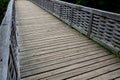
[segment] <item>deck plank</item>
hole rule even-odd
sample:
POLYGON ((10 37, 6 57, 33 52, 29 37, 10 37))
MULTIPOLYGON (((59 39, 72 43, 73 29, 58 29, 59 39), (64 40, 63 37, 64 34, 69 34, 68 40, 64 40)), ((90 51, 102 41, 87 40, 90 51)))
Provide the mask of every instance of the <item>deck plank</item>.
MULTIPOLYGON (((22 70, 20 71, 24 71, 33 69, 43 67, 52 65, 57 64, 61 64, 59 63, 66 62, 66 64, 68 60, 69 63, 69 60, 73 60, 70 58, 73 58, 74 61, 74 58, 73 57, 69 56, 65 58, 60 58, 52 59, 44 60, 44 58, 41 58, 45 61, 37 62, 33 63, 35 64, 30 63, 32 64, 27 64, 30 62, 26 63, 23 67, 22 65, 21 67, 22 70), (33 66, 34 64, 34 68, 33 66)), ((85 58, 85 56, 90 56, 95 54, 93 53, 89 54, 91 55, 84 55, 85 58)), ((79 56, 80 55, 75 55, 80 57, 77 58, 81 57, 79 58, 82 58, 83 56, 83 55, 79 56)), ((39 59, 38 61, 40 61, 39 59)), ((76 62, 78 62, 77 60, 76 62)), ((79 60, 79 59, 78 58, 78 60, 79 60)), ((71 64, 71 63, 70 62, 70 64, 71 64)), ((69 64, 67 64, 67 65, 68 65, 69 64)))
POLYGON ((72 80, 77 79, 75 80, 84 79, 82 80, 89 79, 94 79, 92 78, 99 79, 103 78, 107 79, 111 79, 119 77, 120 60, 112 55, 111 54, 111 53, 102 47, 86 37, 82 34, 73 29, 69 26, 47 12, 42 9, 31 2, 26 0, 17 0, 16 3, 16 7, 17 21, 19 32, 19 39, 18 41, 20 50, 19 54, 20 64, 21 80, 49 80, 61 80, 65 79, 72 80), (108 78, 111 74, 112 76, 108 78), (109 72, 109 71, 113 71, 114 72, 109 72))
MULTIPOLYGON (((62 68, 55 70, 50 71, 40 74, 33 75, 28 77, 24 78, 24 80, 37 80, 38 79, 43 80, 41 79, 46 80, 61 80, 74 76, 79 74, 80 75, 84 73, 86 73, 90 71, 92 71, 96 69, 99 69, 101 66, 101 68, 108 65, 108 66, 113 64, 117 63, 115 59, 109 59, 111 60, 100 61, 102 62, 97 62, 94 64, 92 64, 88 66, 89 65, 85 66, 84 65, 86 64, 77 64, 77 66, 79 66, 80 67, 76 68, 75 69, 76 65, 68 66, 69 67, 62 68)), ((102 59, 101 57, 100 59, 102 59)))
MULTIPOLYGON (((75 67, 71 67, 69 70, 71 70, 80 67, 80 65, 82 65, 83 66, 85 64, 85 65, 91 64, 96 62, 90 59, 86 60, 86 62, 82 63, 83 61, 85 61, 85 60, 84 60, 85 58, 81 60, 81 59, 70 60, 65 62, 62 62, 62 63, 56 63, 56 64, 52 64, 52 65, 50 65, 48 64, 48 65, 43 64, 43 66, 39 66, 39 68, 32 69, 28 71, 26 71, 22 73, 21 74, 25 75, 23 76, 24 77, 24 76, 33 75, 38 73, 44 73, 53 70, 53 71, 55 70, 61 68, 61 71, 62 69, 64 70, 64 68, 66 68, 66 70, 65 71, 67 71, 67 68, 66 67, 70 67, 71 65, 75 67), (31 72, 33 72, 32 74, 31 72), (90 60, 90 61, 89 61, 90 60), (88 62, 87 61, 88 61, 88 62), (80 63, 81 63, 81 64, 80 63)), ((100 56, 100 57, 103 57, 104 60, 104 57, 103 56, 100 56)), ((99 58, 99 57, 95 57, 95 58, 99 58)), ((107 57, 109 59, 110 57, 107 57)), ((106 59, 106 56, 105 59, 106 59)), ((96 60, 96 59, 95 59, 96 60)), ((34 66, 33 66, 34 67, 34 66)), ((28 68, 29 68, 29 67, 28 68)), ((59 71, 58 71, 59 72, 59 71)))
POLYGON ((113 80, 120 80, 120 76, 117 78, 113 80))
POLYGON ((120 76, 120 68, 116 69, 116 70, 103 75, 97 77, 90 80, 109 80, 113 78, 115 78, 119 76, 120 76))
MULTIPOLYGON (((91 80, 89 79, 93 80, 91 78, 95 77, 96 75, 96 77, 102 75, 106 75, 108 72, 108 75, 110 71, 111 73, 111 71, 119 68, 120 63, 115 63, 117 64, 113 64, 109 66, 105 67, 92 71, 85 74, 80 75, 73 77, 67 80, 91 80)), ((105 79, 109 80, 106 78, 102 79, 100 79, 101 80, 105 80, 103 79, 107 80, 105 79)), ((95 80, 99 80, 99 79, 95 78, 95 80)), ((107 75, 106 77, 108 77, 107 75)), ((112 78, 113 78, 113 77, 112 76, 112 78)))
MULTIPOLYGON (((59 53, 57 52, 46 55, 42 55, 37 57, 38 56, 28 59, 29 57, 27 59, 25 58, 20 59, 24 61, 20 64, 25 64, 23 65, 27 64, 25 63, 26 61, 28 65, 30 61, 30 65, 32 62, 33 64, 39 62, 37 63, 44 62, 52 61, 56 60, 69 57, 75 56, 79 56, 83 57, 87 56, 94 55, 97 53, 98 53, 102 52, 101 48, 100 50, 93 49, 95 48, 91 49, 89 47, 86 51, 86 48, 82 50, 81 51, 82 52, 77 52, 80 50, 76 50, 79 49, 78 47, 77 49, 73 50, 72 48, 73 51, 72 52, 69 50, 60 51, 59 53), (94 51, 92 54, 92 52, 88 54, 89 53, 86 53, 90 51, 94 51), (62 54, 61 55, 61 53, 62 53, 62 54), (64 57, 63 58, 63 56, 64 56, 64 57)), ((87 46, 90 47, 92 46, 87 46)))

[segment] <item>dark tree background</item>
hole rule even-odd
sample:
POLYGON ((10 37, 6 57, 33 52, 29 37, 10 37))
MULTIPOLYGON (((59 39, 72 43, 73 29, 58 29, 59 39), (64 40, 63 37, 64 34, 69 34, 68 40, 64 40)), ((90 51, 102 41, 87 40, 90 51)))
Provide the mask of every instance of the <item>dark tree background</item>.
POLYGON ((0 0, 0 24, 3 18, 8 4, 9 0, 0 0))
POLYGON ((62 0, 65 1, 72 3, 79 4, 81 5, 90 7, 103 10, 109 11, 117 13, 120 13, 120 0, 108 0, 110 1, 106 0, 62 0))

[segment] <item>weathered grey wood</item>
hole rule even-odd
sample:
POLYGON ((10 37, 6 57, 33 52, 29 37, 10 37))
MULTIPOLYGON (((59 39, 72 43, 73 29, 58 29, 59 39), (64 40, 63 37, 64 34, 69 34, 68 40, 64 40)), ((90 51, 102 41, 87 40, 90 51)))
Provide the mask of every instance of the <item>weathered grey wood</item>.
POLYGON ((93 69, 99 68, 103 66, 104 66, 115 63, 117 62, 114 62, 113 58, 112 60, 106 60, 103 62, 104 61, 88 66, 85 67, 83 64, 84 67, 74 69, 72 68, 76 67, 76 65, 80 66, 79 67, 83 65, 79 64, 74 65, 63 68, 58 69, 47 72, 41 73, 43 74, 39 74, 32 76, 30 76, 23 79, 26 80, 31 80, 34 79, 32 80, 36 79, 35 80, 39 79, 43 80, 41 79, 45 80, 46 79, 52 80, 55 79, 56 80, 60 80, 70 77, 74 76, 79 74, 80 75, 86 72, 89 72, 91 70, 95 70, 93 69), (71 70, 72 69, 74 70, 71 70))
MULTIPOLYGON (((24 56, 20 59, 23 60, 23 63, 26 62, 27 64, 30 64, 28 62, 30 62, 33 61, 33 64, 35 61, 36 63, 39 62, 39 59, 43 58, 42 59, 45 59, 47 56, 49 59, 46 59, 46 60, 40 60, 40 62, 46 62, 50 60, 59 59, 59 58, 62 58, 63 56, 64 55, 65 58, 65 55, 69 57, 70 56, 73 55, 74 57, 75 55, 79 55, 80 53, 75 53, 76 50, 78 50, 78 49, 83 49, 81 50, 81 53, 85 53, 80 55, 88 55, 85 52, 87 52, 87 51, 96 51, 96 49, 90 49, 91 47, 96 47, 95 45, 94 46, 89 46, 89 45, 87 45, 88 47, 85 46, 84 47, 81 47, 79 48, 79 47, 75 47, 75 51, 74 51, 74 48, 72 50, 73 50, 73 52, 69 51, 70 49, 67 49, 67 50, 62 50, 62 51, 59 51, 60 53, 57 52, 54 52, 54 53, 50 53, 48 55, 42 55, 40 56, 38 55, 38 57, 37 56, 32 58, 28 58, 33 56, 27 56, 27 57, 24 57, 24 56), (86 48, 88 48, 88 50, 85 51, 86 48), (60 53, 63 53, 60 55, 60 53), (55 58, 53 58, 54 56, 55 58), (68 51, 66 52, 66 51, 68 51), (53 56, 53 55, 55 55, 53 56), (89 47, 89 48, 88 47, 89 47), (74 54, 73 54, 74 53, 74 54), (58 56, 58 57, 57 57, 58 56)), ((98 49, 98 51, 103 51, 101 49, 98 49)), ((88 54, 91 55, 91 54, 88 54)))
POLYGON ((9 52, 9 48, 10 40, 9 42, 10 36, 10 32, 11 28, 10 28, 12 24, 11 22, 12 20, 12 10, 13 0, 11 0, 11 1, 8 6, 8 9, 6 13, 5 18, 4 18, 2 23, 0 27, 0 38, 1 36, 0 41, 0 54, 2 54, 2 58, 3 64, 2 62, 3 67, 2 74, 2 80, 7 80, 8 74, 8 66, 9 52), (9 19, 8 17, 9 15, 9 19))
MULTIPOLYGON (((89 80, 93 80, 91 78, 96 76, 96 78, 94 79, 99 80, 97 77, 97 76, 99 76, 103 74, 103 75, 109 74, 109 72, 112 72, 112 70, 114 70, 120 68, 119 66, 120 65, 120 63, 116 63, 117 64, 109 65, 109 66, 105 67, 95 70, 95 73, 93 73, 94 71, 89 72, 85 74, 80 75, 73 77, 67 80, 87 80, 88 78, 89 80)), ((107 78, 109 78, 111 79, 109 76, 106 76, 107 78, 102 78, 102 80, 104 80, 105 79, 106 80, 107 78)), ((113 74, 114 75, 114 74, 113 74)), ((112 78, 113 78, 113 77, 112 78)), ((101 80, 101 79, 100 80, 101 80)))
POLYGON ((113 80, 120 80, 120 77, 116 78, 113 80))
POLYGON ((77 30, 86 35, 90 38, 94 40, 99 43, 105 47, 109 49, 114 53, 117 53, 119 56, 120 48, 120 41, 119 43, 120 37, 120 15, 116 13, 109 12, 100 10, 87 7, 81 6, 82 5, 77 5, 65 2, 57 0, 50 0, 52 1, 46 0, 30 0, 34 3, 46 10, 55 16, 68 24, 73 27, 77 30), (54 10, 50 8, 53 7, 54 9, 54 10), (55 5, 51 5, 52 3, 55 5), (105 23, 103 24, 103 21, 105 23), (106 26, 102 26, 104 25, 105 25, 106 26), (49 4, 50 2, 51 4, 49 4), (95 17, 96 16, 98 17, 95 17))
POLYGON ((102 80, 100 79, 105 80, 107 80, 105 79, 109 80, 109 79, 118 77, 120 73, 120 68, 116 69, 116 70, 103 75, 99 76, 96 78, 90 79, 92 80, 96 80, 97 79, 98 80, 102 80))
MULTIPOLYGON (((100 74, 104 74, 109 68, 109 71, 119 68, 120 64, 120 60, 117 58, 113 57, 110 52, 109 52, 88 38, 71 28, 67 25, 59 20, 55 17, 51 15, 47 12, 35 5, 29 1, 25 0, 18 0, 17 2, 16 0, 17 19, 19 30, 19 42, 18 40, 20 50, 19 57, 20 63, 21 79, 24 80, 36 80, 40 79, 41 80, 63 80, 68 79, 82 75, 88 75, 84 78, 90 78, 100 74), (102 73, 96 74, 96 73, 96 71, 100 72, 102 73), (115 68, 110 68, 113 67, 115 68), (92 75, 93 74, 94 74, 96 75, 92 75)), ((39 0, 41 5, 42 5, 50 11, 53 11, 51 2, 48 1, 48 4, 46 0, 39 0), (43 4, 43 2, 46 3, 46 4, 43 4)), ((57 9, 58 7, 59 9, 59 3, 58 5, 55 1, 54 6, 54 10, 59 16, 60 14, 57 9)), ((82 17, 84 20, 84 14, 90 17, 89 14, 82 12, 82 17)), ((70 15, 69 17, 65 17, 66 21, 70 21, 71 20, 70 15), (66 19, 70 19, 68 20, 66 20, 66 19)), ((85 20, 89 19, 90 18, 86 17, 85 20)), ((86 22, 84 23, 88 24, 90 22, 88 20, 88 23, 86 22)), ((83 28, 87 30, 87 29, 88 28, 84 27, 83 28)), ((119 77, 118 74, 115 77, 119 77)), ((110 77, 111 79, 114 78, 114 77, 110 77)), ((71 10, 66 8, 65 8, 67 10, 71 10)), ((64 16, 61 16, 62 19, 64 16)), ((66 12, 65 15, 67 15, 66 12)))
MULTIPOLYGON (((75 56, 78 56, 79 57, 91 56, 94 55, 94 53, 90 53, 89 55, 85 55, 89 53, 84 53, 80 55, 69 55, 69 56, 65 56, 66 58, 63 58, 61 57, 60 56, 58 57, 58 55, 54 56, 55 58, 52 57, 43 58, 40 60, 40 59, 36 60, 34 63, 29 64, 29 62, 25 64, 24 64, 24 66, 21 66, 21 69, 23 72, 24 70, 26 71, 31 69, 34 69, 34 68, 39 68, 40 66, 44 66, 44 65, 51 65, 51 64, 56 64, 57 63, 63 62, 69 60, 71 57, 74 59, 73 57, 75 56), (31 66, 34 65, 34 67, 31 66), (46 61, 45 59, 47 59, 46 61), (73 56, 73 57, 72 57, 73 56), (48 59, 47 58, 48 58, 48 59), (42 60, 42 61, 41 60, 42 60), (39 62, 38 62, 39 61, 39 62)), ((99 50, 98 52, 100 52, 99 50)), ((30 61, 33 62, 33 61, 30 61)), ((97 51, 96 51, 97 52, 97 51)), ((62 55, 62 54, 61 55, 62 55)))
POLYGON ((88 32, 87 36, 90 37, 92 28, 92 22, 93 16, 93 12, 91 12, 91 15, 89 25, 88 32))
POLYGON ((120 20, 120 15, 119 14, 106 11, 96 9, 88 7, 83 6, 70 3, 65 2, 58 0, 51 0, 54 2, 64 5, 70 6, 74 8, 76 8, 87 12, 91 12, 89 13, 93 12, 93 14, 95 14, 103 16, 110 18, 112 18, 116 20, 120 20))
POLYGON ((7 10, 4 18, 0 27, 0 54, 2 54, 2 64, 1 63, 0 65, 2 65, 2 71, 3 72, 0 72, 2 75, 2 77, 0 77, 0 80, 18 80, 19 78, 18 73, 19 75, 18 71, 17 60, 17 44, 16 35, 17 37, 16 33, 17 35, 16 31, 17 33, 16 28, 15 13, 15 5, 14 0, 10 0, 10 2, 9 2, 7 10))
POLYGON ((0 61, 0 79, 2 79, 2 69, 3 71, 2 61, 0 61))
MULTIPOLYGON (((114 64, 114 61, 111 60, 105 60, 105 61, 102 61, 98 63, 96 63, 88 66, 84 66, 80 68, 76 68, 76 69, 70 70, 65 72, 61 72, 67 69, 73 68, 74 65, 72 66, 67 67, 61 70, 61 69, 56 70, 54 72, 57 72, 52 74, 52 71, 50 73, 49 72, 48 73, 41 74, 42 76, 41 77, 46 77, 46 78, 43 78, 43 80, 45 79, 49 79, 49 80, 55 79, 55 80, 62 80, 62 79, 67 79, 72 77, 76 75, 81 75, 81 74, 84 74, 88 72, 107 65, 109 66, 109 64, 114 64), (54 75, 54 74, 57 74, 57 75, 54 75), (105 63, 104 65, 103 63, 105 63), (44 74, 46 74, 45 76, 44 74), (51 75, 50 77, 49 75, 51 75), (101 65, 102 64, 102 65, 101 65), (60 71, 59 71, 60 70, 60 71), (60 72, 60 73, 59 73, 60 72), (58 74, 57 74, 58 73, 58 74), (47 75, 48 74, 48 75, 47 75), (47 76, 46 75, 47 75, 47 76), (47 77, 48 76, 48 77, 47 77)), ((78 64, 80 66, 80 65, 78 64)), ((36 76, 36 77, 38 77, 36 76)), ((101 58, 102 59, 102 58, 101 58)), ((76 65, 75 65, 76 66, 76 65)))
MULTIPOLYGON (((54 64, 50 65, 48 63, 45 64, 40 64, 43 65, 38 68, 35 68, 31 69, 28 71, 23 72, 23 74, 21 71, 21 75, 24 75, 20 77, 25 77, 31 75, 33 75, 39 73, 39 74, 42 73, 57 69, 61 68, 61 70, 65 68, 66 67, 73 66, 71 65, 75 66, 75 67, 68 69, 70 70, 80 67, 81 64, 79 63, 83 63, 81 62, 89 60, 90 61, 90 60, 96 58, 101 57, 105 58, 102 56, 106 56, 104 55, 94 55, 92 56, 91 54, 91 57, 83 57, 85 58, 79 57, 79 55, 77 56, 68 57, 70 58, 64 62, 63 60, 63 62, 59 62, 56 64, 52 63, 54 62, 49 62, 54 64), (49 65, 47 66, 46 64, 47 64, 49 65)), ((96 63, 94 61, 97 61, 96 60, 89 62, 88 62, 89 64, 96 63)), ((85 63, 82 64, 88 65, 87 62, 85 63)), ((66 70, 64 72, 68 70, 66 68, 66 70)), ((65 59, 67 59, 66 57, 65 59)))

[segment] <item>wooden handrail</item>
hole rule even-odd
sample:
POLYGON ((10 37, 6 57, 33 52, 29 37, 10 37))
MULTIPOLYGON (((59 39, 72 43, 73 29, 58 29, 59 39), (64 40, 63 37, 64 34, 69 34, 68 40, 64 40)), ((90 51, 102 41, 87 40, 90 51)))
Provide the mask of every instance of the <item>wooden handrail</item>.
POLYGON ((0 53, 2 57, 3 68, 2 75, 2 80, 19 80, 19 74, 17 62, 18 61, 17 56, 18 49, 17 46, 17 32, 16 27, 15 12, 15 4, 14 0, 10 0, 10 2, 9 2, 5 16, 0 27, 0 53))
POLYGON ((87 7, 70 3, 65 2, 58 0, 30 0, 34 3, 46 10, 60 19, 65 22, 69 25, 71 26, 85 35, 102 45, 107 48, 112 52, 118 54, 116 55, 120 55, 120 14, 109 12, 92 8, 87 7))

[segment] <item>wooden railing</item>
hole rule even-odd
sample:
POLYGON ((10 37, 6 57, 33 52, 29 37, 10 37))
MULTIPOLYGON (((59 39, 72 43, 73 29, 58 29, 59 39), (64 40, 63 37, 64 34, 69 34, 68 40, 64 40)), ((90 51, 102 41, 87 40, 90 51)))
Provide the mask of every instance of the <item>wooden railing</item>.
POLYGON ((107 48, 114 53, 120 55, 120 14, 113 13, 105 11, 95 9, 78 5, 73 4, 65 2, 58 0, 30 0, 34 3, 43 8, 49 12, 65 22, 69 25, 71 25, 71 26, 79 31, 90 38, 96 41, 100 44, 107 48))
POLYGON ((16 27, 15 12, 15 4, 14 0, 10 0, 5 16, 1 24, 0 29, 0 55, 2 60, 3 66, 2 75, 2 79, 0 79, 1 80, 18 80, 19 78, 19 73, 18 64, 17 60, 18 62, 17 55, 18 51, 17 44, 17 31, 16 27))

